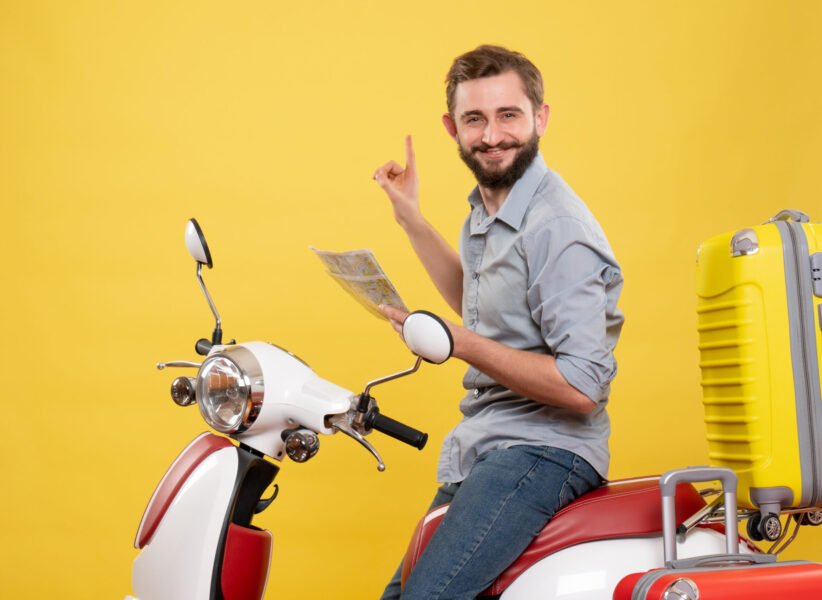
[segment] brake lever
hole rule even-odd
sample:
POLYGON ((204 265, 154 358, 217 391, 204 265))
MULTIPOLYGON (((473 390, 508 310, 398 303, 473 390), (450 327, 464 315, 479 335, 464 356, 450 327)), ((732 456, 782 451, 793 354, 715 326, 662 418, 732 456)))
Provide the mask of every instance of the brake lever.
POLYGON ((182 367, 199 368, 201 365, 201 363, 189 361, 169 361, 167 362, 159 362, 155 365, 158 370, 162 370, 168 367, 182 367))
POLYGON ((346 419, 346 415, 340 415, 335 419, 331 419, 331 427, 347 435, 358 442, 370 452, 378 462, 377 470, 381 472, 385 471, 385 465, 376 449, 357 431, 356 431, 346 419))

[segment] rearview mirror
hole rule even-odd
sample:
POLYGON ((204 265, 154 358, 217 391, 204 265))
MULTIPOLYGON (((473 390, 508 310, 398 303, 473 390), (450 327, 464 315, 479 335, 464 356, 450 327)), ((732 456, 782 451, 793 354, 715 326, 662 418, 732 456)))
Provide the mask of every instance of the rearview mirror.
POLYGON ((203 233, 196 219, 192 218, 187 223, 185 233, 185 241, 188 251, 192 258, 200 264, 205 265, 212 269, 213 264, 211 255, 203 233))
POLYGON ((202 265, 212 268, 213 264, 211 255, 202 230, 196 220, 192 218, 187 222, 185 232, 185 244, 190 255, 196 262, 196 275, 202 291, 214 316, 216 323, 211 340, 201 339, 194 345, 197 353, 204 356, 208 354, 212 347, 222 343, 222 332, 220 316, 203 280, 202 275, 202 265))
POLYGON ((453 352, 453 338, 445 322, 440 318, 432 313, 420 310, 410 313, 403 323, 402 330, 402 338, 414 354, 433 364, 440 364, 449 359, 453 352))

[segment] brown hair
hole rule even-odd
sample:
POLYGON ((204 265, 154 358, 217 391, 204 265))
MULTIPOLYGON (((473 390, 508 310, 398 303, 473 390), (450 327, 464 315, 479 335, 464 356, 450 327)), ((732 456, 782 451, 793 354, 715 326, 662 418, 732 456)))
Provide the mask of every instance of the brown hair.
POLYGON ((481 45, 475 49, 459 56, 455 59, 446 77, 446 91, 448 111, 453 116, 456 88, 461 82, 487 77, 495 76, 511 71, 518 74, 523 83, 525 93, 531 102, 535 111, 543 104, 543 84, 542 77, 539 71, 526 57, 519 53, 499 46, 487 45, 481 45))

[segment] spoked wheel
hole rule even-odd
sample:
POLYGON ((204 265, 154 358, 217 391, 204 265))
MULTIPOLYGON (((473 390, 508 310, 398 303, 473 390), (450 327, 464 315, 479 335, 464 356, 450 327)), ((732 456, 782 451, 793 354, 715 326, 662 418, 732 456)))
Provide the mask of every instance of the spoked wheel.
POLYGON ((815 511, 802 513, 796 513, 793 515, 794 519, 802 525, 818 526, 822 525, 822 510, 815 511))
POLYGON ((761 514, 757 513, 749 518, 747 526, 747 531, 749 538, 755 541, 764 541, 762 540, 774 541, 778 540, 782 533, 782 525, 777 515, 770 513, 763 519, 761 514))

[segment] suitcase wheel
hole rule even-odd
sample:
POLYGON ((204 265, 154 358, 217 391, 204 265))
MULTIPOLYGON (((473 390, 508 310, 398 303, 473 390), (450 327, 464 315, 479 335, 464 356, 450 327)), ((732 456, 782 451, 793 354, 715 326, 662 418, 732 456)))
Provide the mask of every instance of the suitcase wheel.
POLYGON ((802 525, 818 526, 822 525, 822 510, 813 511, 802 513, 796 513, 793 515, 794 519, 802 525))
POLYGON ((748 537, 755 541, 761 541, 766 540, 771 541, 775 541, 779 539, 782 533, 782 525, 777 515, 770 513, 763 519, 761 513, 757 513, 749 518, 747 526, 748 537))

